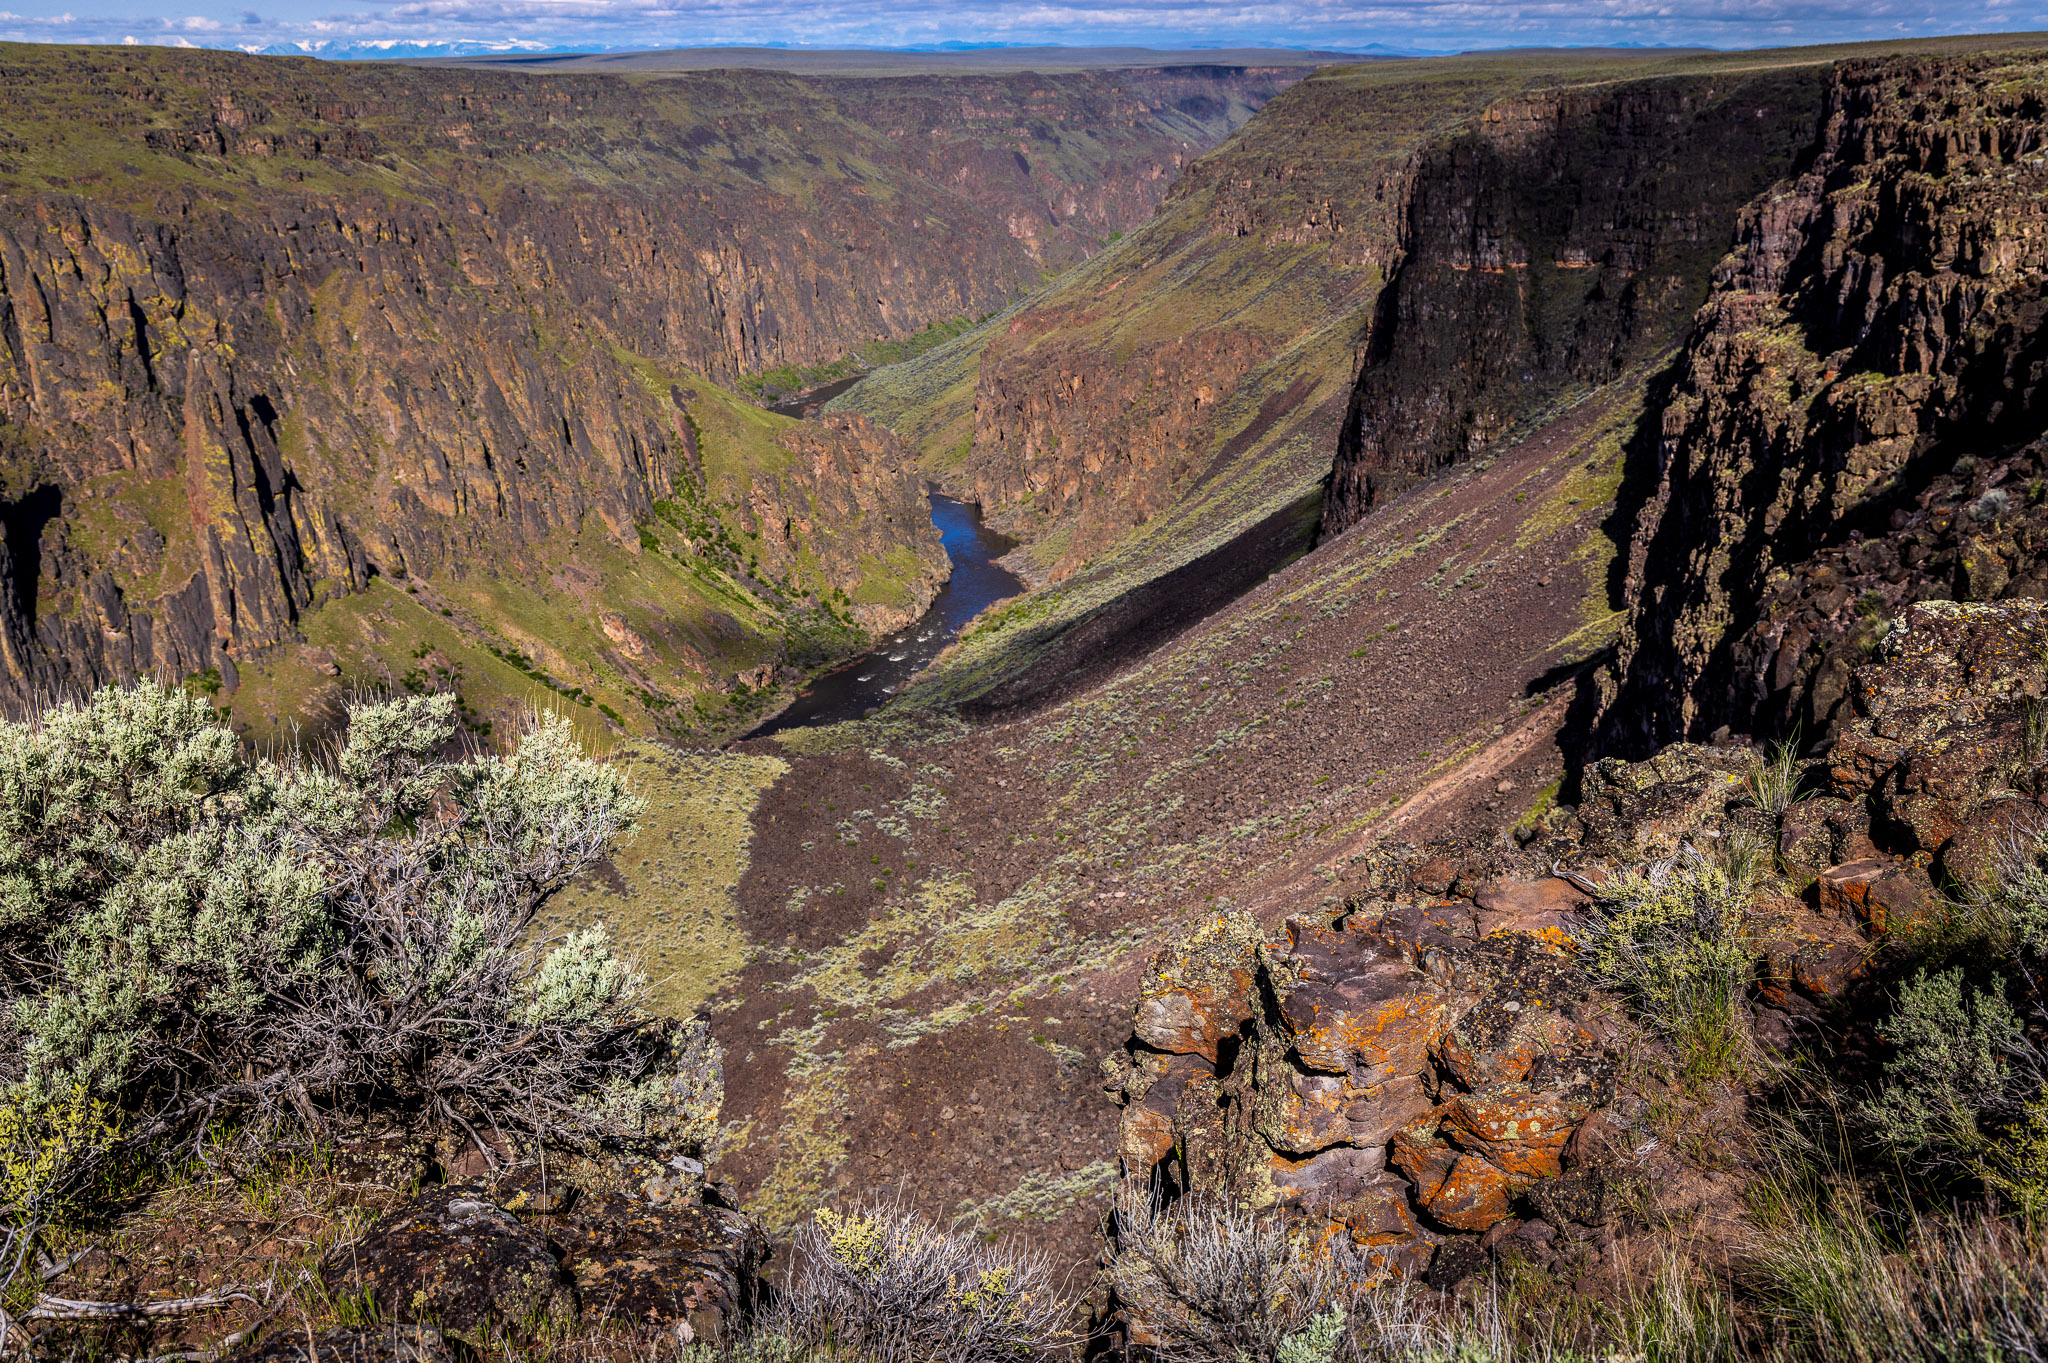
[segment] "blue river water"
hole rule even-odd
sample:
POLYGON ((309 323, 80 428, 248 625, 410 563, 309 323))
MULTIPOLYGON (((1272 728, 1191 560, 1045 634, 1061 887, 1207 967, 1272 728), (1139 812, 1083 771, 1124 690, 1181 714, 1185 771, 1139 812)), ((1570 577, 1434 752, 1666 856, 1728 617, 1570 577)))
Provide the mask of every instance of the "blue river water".
POLYGON ((911 626, 882 640, 873 651, 816 680, 791 705, 747 736, 763 737, 783 729, 836 722, 860 717, 887 702, 907 680, 927 666, 973 617, 991 604, 1022 592, 1022 581, 994 561, 1014 548, 1014 542, 983 526, 978 506, 935 493, 928 497, 932 518, 951 563, 952 573, 922 617, 911 626))

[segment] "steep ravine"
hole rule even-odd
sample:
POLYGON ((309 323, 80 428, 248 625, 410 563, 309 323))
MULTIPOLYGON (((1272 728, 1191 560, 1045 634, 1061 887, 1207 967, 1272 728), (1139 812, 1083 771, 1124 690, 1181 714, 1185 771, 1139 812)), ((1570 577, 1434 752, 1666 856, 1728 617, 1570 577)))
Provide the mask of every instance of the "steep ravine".
POLYGON ((854 345, 992 309, 1150 212, 1183 162, 1296 75, 1236 69, 850 81, 707 72, 650 81, 344 66, 220 54, 22 49, 0 84, 0 387, 8 518, 2 691, 16 699, 140 672, 217 673, 230 692, 248 664, 305 635, 308 615, 381 579, 433 583, 438 611, 490 656, 555 649, 549 677, 647 728, 718 680, 802 657, 787 635, 883 628, 915 616, 944 565, 906 462, 882 433, 848 424, 808 431, 748 415, 709 386, 755 369, 832 360, 854 345), (649 552, 677 565, 661 588, 625 585, 649 552), (588 601, 618 592, 644 606, 606 627, 588 601))
MULTIPOLYGON (((1763 608, 1768 582, 1704 576, 1721 549, 1788 523, 1755 473, 1704 479, 1666 445, 1672 488, 1727 519, 1680 524, 1646 494, 1644 435, 1696 422, 1685 385, 1710 357, 1740 264, 1769 242, 1802 268, 1836 270, 1881 212, 1835 242, 1783 229, 1801 175, 1839 176, 1845 147, 1914 146, 1858 198, 1937 229, 1925 247, 1995 264, 2007 228, 2031 242, 2029 183, 1989 152, 2024 145, 2042 76, 2027 57, 1836 65, 1795 55, 1736 73, 1707 71, 1515 97, 1418 152, 1346 444, 1332 483, 1357 498, 1327 519, 1321 543, 1235 586, 1233 599, 1176 617, 1170 591, 1152 603, 1174 625, 1121 652, 1120 613, 1161 573, 1110 575, 1174 528, 1225 563, 1235 541, 1198 517, 1204 495, 1181 496, 1065 581, 996 609, 893 712, 767 746, 794 766, 764 797, 737 921, 757 952, 724 988, 717 1029, 734 1054, 729 1165, 750 1206, 774 1222, 845 1189, 898 1184, 923 1203, 1028 1234, 1082 1263, 1092 1252, 1102 1194, 1137 1147, 1117 1148, 1088 1063, 1125 1030, 1151 954, 1214 911, 1240 910, 1270 942, 1289 916, 1333 913, 1396 861, 1395 844, 1454 835, 1476 860, 1598 812, 1556 810, 1577 795, 1596 670, 1617 630, 1639 670, 1680 586, 1724 582, 1693 616, 1702 631, 1763 608), (1925 102, 1865 128, 1841 113, 1901 92, 1925 102), (1998 233, 1932 211, 1991 197, 1998 233), (1976 118, 1971 99, 2010 105, 1976 118)), ((1987 594, 2032 591, 2038 497, 2022 411, 2011 443, 1921 482, 1888 552, 1987 594)), ((1091 280, 1108 317, 1172 209, 1148 229, 1063 282, 1076 330, 1026 308, 981 342, 983 375, 1034 349, 1063 356, 1041 391, 1044 411, 1081 437, 1114 414, 1087 386, 1138 383, 1072 292, 1091 280)), ((1967 408, 1999 440, 2009 408, 2028 402, 2037 329, 2018 288, 1937 296, 1995 303, 1986 326, 1914 332, 1927 356, 1969 357, 2009 406, 1967 408)), ((1777 419, 1780 369, 1759 359, 1712 398, 1729 431, 1777 419)), ((1690 704, 1707 705, 1723 675, 1707 667, 1623 674, 1690 704)), ((1030 466, 1106 490, 1132 466, 1092 468, 1062 440, 1030 466)), ((1839 609, 1854 596, 1814 573, 1797 609, 1839 609)), ((1779 452, 1740 466, 1812 478, 1790 438, 1779 452)), ((1767 312, 1751 343, 1785 348, 1805 332, 1767 312)), ((1911 575, 1847 546, 1835 574, 1911 575)), ((1158 314, 1160 346, 1209 344, 1198 318, 1178 337, 1158 314)), ((1744 759, 1725 751, 1702 759, 1726 782, 1744 759)), ((1448 872, 1422 893, 1472 898, 1448 872)), ((1903 298, 1924 292, 1886 257, 1903 298)))
POLYGON ((1233 140, 1192 166, 1153 221, 1017 310, 922 360, 876 374, 837 403, 902 431, 943 484, 982 501, 995 523, 1028 541, 1020 555, 1051 587, 1017 610, 1031 626, 971 641, 943 667, 935 696, 991 707, 1033 702, 1102 655, 1127 656, 1118 640, 1163 638, 1365 511, 1374 494, 1486 449, 1613 382, 1642 373, 1675 344, 1733 236, 1734 214, 1813 141, 1826 65, 1816 56, 1671 58, 1562 53, 1519 59, 1450 59, 1325 71, 1287 91, 1233 140))

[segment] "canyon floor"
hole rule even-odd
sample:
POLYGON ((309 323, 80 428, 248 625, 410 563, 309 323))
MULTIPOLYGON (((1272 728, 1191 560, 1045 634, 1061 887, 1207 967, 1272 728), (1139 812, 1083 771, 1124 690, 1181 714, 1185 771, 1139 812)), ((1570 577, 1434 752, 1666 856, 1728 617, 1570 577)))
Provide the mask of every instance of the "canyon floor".
POLYGON ((1122 1043, 1144 963, 1205 908, 1236 904, 1268 923, 1341 901, 1381 840, 1497 836, 1542 814, 1566 774, 1561 739, 1586 668, 1615 626, 1607 578, 1615 547, 1603 530, 1619 476, 1619 444, 1596 397, 1483 462, 1418 486, 1349 531, 1305 554, 1312 505, 1219 551, 1278 569, 1196 622, 1121 620, 1156 642, 1033 687, 1030 705, 965 721, 918 710, 915 692, 876 718, 739 744, 725 760, 738 772, 781 770, 751 810, 745 869, 737 881, 734 968, 705 998, 728 1056, 726 1170, 767 1225, 785 1228, 820 1199, 900 1186, 920 1203, 1052 1243, 1075 1271, 1089 1260, 1113 1165, 1117 1108, 1103 1095, 1098 1063, 1122 1043))

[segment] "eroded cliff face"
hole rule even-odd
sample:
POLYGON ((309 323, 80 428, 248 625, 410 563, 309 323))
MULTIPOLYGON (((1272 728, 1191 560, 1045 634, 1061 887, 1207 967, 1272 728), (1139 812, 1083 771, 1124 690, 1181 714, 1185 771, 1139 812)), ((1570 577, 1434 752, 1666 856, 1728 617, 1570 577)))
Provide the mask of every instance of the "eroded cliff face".
POLYGON ((1712 267, 1733 240, 1733 222, 1740 207, 1787 169, 1813 133, 1823 76, 1810 68, 1628 83, 1538 93, 1493 104, 1468 129, 1423 151, 1404 184, 1399 262, 1378 302, 1336 453, 1322 530, 1342 532, 1388 491, 1478 452, 1567 393, 1613 381, 1670 346, 1706 292, 1712 267))
MULTIPOLYGON (((677 624, 702 615, 695 646, 632 666, 591 619, 584 682, 624 709, 630 691, 690 690, 677 680, 746 663, 721 644, 775 638, 791 610, 826 610, 876 629, 912 619, 946 566, 904 451, 881 431, 747 419, 705 384, 768 366, 832 360, 852 345, 992 308, 1152 210, 1179 166, 1292 76, 1221 68, 1095 75, 827 80, 713 72, 652 81, 337 66, 202 53, 21 50, 0 89, 0 390, 6 438, 7 555, 0 565, 0 693, 13 699, 142 672, 224 674, 298 633, 304 613, 383 577, 547 576, 580 549, 601 581, 646 552, 689 558, 723 528, 725 585, 680 593, 677 624), (688 502, 702 521, 670 541, 662 508, 688 502)), ((524 646, 496 620, 447 608, 489 650, 524 646)))
POLYGON ((1775 730, 1803 723, 1814 739, 1842 714, 1850 676, 1900 605, 1937 596, 1982 600, 2044 594, 2041 453, 2044 353, 2040 275, 2048 259, 2042 119, 2048 93, 2040 60, 2027 56, 1938 61, 1897 60, 1844 63, 1831 80, 1822 135, 1805 169, 1743 212, 1738 249, 1723 266, 1673 376, 1661 420, 1641 440, 1624 497, 1635 517, 1626 575, 1633 608, 1606 695, 1599 742, 1621 753, 1720 728, 1775 730))
POLYGON ((1064 580, 1195 488, 1279 454, 1261 481, 1269 487, 1310 481, 1322 473, 1365 316, 1396 246, 1393 225, 1413 152, 1444 118, 1471 111, 1514 82, 1505 72, 1467 79, 1370 67, 1318 74, 1275 101, 1241 137, 1191 167, 1158 217, 1137 238, 1090 263, 991 337, 979 354, 969 445, 951 478, 995 513, 1006 530, 1034 541, 1033 564, 1052 580, 1064 580))

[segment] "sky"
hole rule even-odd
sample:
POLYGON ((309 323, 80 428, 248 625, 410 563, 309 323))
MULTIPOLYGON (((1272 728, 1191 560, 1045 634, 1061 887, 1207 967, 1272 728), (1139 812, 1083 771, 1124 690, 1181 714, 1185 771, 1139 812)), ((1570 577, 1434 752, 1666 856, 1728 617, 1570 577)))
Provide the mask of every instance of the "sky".
POLYGON ((1138 45, 1159 48, 1266 46, 1348 51, 1383 49, 1436 52, 1533 45, 1673 44, 1737 48, 1972 32, 2048 29, 2048 0, 1974 0, 1963 6, 1918 0, 1011 0, 561 0, 16 0, 0 13, 0 39, 201 46, 356 57, 385 51, 594 50, 747 44, 812 47, 921 47, 947 43, 993 44, 1138 45))

